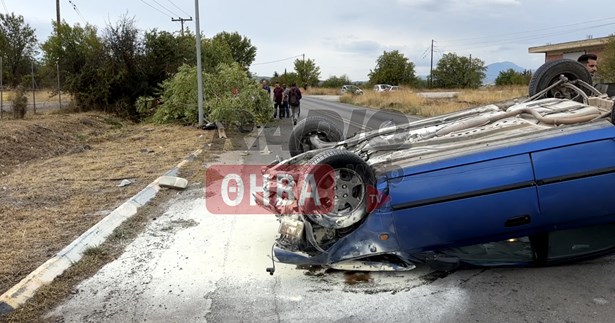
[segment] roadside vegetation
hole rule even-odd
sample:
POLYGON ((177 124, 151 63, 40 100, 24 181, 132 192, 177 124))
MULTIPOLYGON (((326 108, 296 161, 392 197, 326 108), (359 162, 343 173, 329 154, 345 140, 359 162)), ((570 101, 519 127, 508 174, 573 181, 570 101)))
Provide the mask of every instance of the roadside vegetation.
POLYGON ((420 96, 419 92, 404 89, 397 91, 380 93, 382 92, 367 91, 362 95, 344 95, 340 97, 340 101, 346 103, 374 108, 399 111, 405 114, 409 114, 429 117, 457 111, 473 107, 490 104, 498 102, 524 98, 528 92, 527 86, 501 86, 478 89, 448 89, 444 91, 456 93, 456 97, 448 99, 430 99, 420 96))

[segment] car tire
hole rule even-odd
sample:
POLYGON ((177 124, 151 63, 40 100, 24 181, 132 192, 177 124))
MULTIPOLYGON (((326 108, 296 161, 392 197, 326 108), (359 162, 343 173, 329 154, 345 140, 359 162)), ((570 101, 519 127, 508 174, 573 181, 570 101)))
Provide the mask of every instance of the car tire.
MULTIPOLYGON (((563 75, 571 81, 576 80, 581 80, 589 84, 593 83, 591 75, 584 65, 576 61, 567 59, 558 60, 546 63, 539 67, 533 75, 529 84, 529 96, 531 97, 540 92, 559 80, 560 75, 563 75)), ((546 92, 543 97, 552 98, 550 97, 571 99, 575 96, 572 90, 558 86, 546 92)), ((587 90, 582 88, 587 94, 592 93, 587 90)))
POLYGON ((318 136, 319 139, 325 142, 337 142, 342 140, 343 136, 341 132, 329 119, 318 116, 310 116, 298 122, 293 129, 290 135, 288 147, 291 156, 293 157, 304 152, 318 148, 312 145, 310 141, 310 136, 318 136))
POLYGON ((362 221, 373 208, 370 199, 375 190, 375 175, 373 169, 359 156, 346 150, 330 149, 322 152, 313 157, 308 163, 309 170, 308 174, 314 175, 317 187, 325 194, 319 194, 321 206, 320 212, 314 212, 314 208, 300 211, 312 221, 324 227, 336 229, 347 228, 362 221))

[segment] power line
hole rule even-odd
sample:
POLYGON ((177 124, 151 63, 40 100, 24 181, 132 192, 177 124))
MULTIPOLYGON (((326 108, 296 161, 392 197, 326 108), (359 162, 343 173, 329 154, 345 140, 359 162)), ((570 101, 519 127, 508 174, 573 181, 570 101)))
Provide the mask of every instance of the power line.
POLYGON ((82 22, 83 22, 85 26, 87 23, 81 14, 75 3, 71 0, 68 0, 68 1, 72 6, 74 10, 80 18, 82 22))
MULTIPOLYGON (((462 49, 457 49, 458 51, 469 50, 488 47, 496 45, 500 45, 514 43, 521 41, 526 41, 539 39, 547 37, 565 34, 572 32, 566 29, 565 31, 561 31, 534 35, 530 35, 523 37, 496 40, 494 41, 486 41, 469 43, 465 44, 461 44, 462 49)), ((615 23, 609 23, 603 24, 590 26, 574 30, 577 31, 597 28, 606 26, 615 25, 615 23)))
MULTIPOLYGON (((604 18, 590 20, 586 21, 563 25, 554 26, 545 28, 516 32, 512 33, 496 34, 459 39, 445 40, 439 40, 442 42, 451 43, 458 42, 462 42, 470 40, 482 40, 486 38, 499 38, 503 36, 511 36, 525 34, 531 34, 543 31, 565 28, 567 29, 559 32, 567 32, 577 30, 579 30, 575 28, 571 29, 566 27, 571 27, 593 23, 601 21, 613 20, 615 17, 610 17, 604 18)), ((584 27, 581 29, 595 28, 595 26, 589 26, 588 27, 584 27)), ((610 24, 598 25, 600 26, 609 25, 615 23, 608 23, 610 24)), ((533 37, 537 35, 529 35, 525 37, 533 37)))
POLYGON ((170 3, 176 8, 182 12, 184 14, 190 17, 192 17, 192 15, 188 13, 179 7, 174 3, 170 0, 166 0, 170 3))
POLYGON ((252 66, 257 65, 262 65, 275 63, 283 61, 288 60, 299 57, 302 57, 303 55, 304 54, 299 54, 301 55, 298 55, 290 57, 277 60, 266 62, 256 63, 252 64, 252 66))
POLYGON ((4 0, 2 0, 2 4, 7 15, 8 13, 9 15, 9 12, 6 5, 4 0))
POLYGON ((164 6, 156 0, 151 0, 155 3, 159 5, 157 6, 159 6, 168 12, 173 16, 181 16, 179 15, 178 15, 174 12, 170 10, 166 7, 164 6))
POLYGON ((170 18, 174 18, 161 10, 148 3, 143 0, 139 0, 142 2, 153 9, 154 9, 166 16, 170 18))

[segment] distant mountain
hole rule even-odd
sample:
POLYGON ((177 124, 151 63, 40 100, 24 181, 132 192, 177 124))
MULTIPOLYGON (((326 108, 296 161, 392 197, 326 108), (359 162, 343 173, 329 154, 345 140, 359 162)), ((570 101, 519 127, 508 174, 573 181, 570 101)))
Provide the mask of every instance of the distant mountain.
POLYGON ((483 84, 493 84, 501 71, 505 71, 509 69, 513 69, 517 72, 522 72, 526 69, 511 62, 506 61, 504 62, 500 62, 494 63, 487 65, 487 69, 485 73, 486 75, 485 79, 483 79, 483 84))

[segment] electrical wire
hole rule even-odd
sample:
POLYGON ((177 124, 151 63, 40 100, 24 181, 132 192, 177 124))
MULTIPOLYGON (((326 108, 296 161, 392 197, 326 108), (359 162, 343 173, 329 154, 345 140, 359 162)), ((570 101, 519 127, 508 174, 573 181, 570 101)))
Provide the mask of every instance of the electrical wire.
POLYGON ((87 23, 81 14, 80 11, 77 6, 73 1, 74 0, 68 0, 68 1, 72 6, 74 10, 77 14, 81 20, 84 24, 85 25, 87 25, 87 23))
POLYGON ((532 40, 553 36, 572 33, 570 32, 575 31, 586 30, 593 29, 613 25, 615 25, 615 21, 611 23, 608 23, 597 25, 588 26, 583 28, 578 28, 574 30, 566 30, 554 32, 539 34, 524 36, 521 37, 505 38, 497 40, 488 40, 466 43, 462 46, 479 45, 483 44, 492 45, 497 44, 517 42, 521 41, 532 40))
POLYGON ((166 7, 164 6, 156 0, 151 0, 155 3, 159 5, 157 6, 159 6, 168 12, 171 13, 172 16, 178 16, 179 18, 179 15, 176 15, 176 13, 170 10, 166 7))
POLYGON ((176 8, 191 18, 192 18, 192 15, 188 13, 179 7, 173 2, 170 0, 166 0, 170 3, 176 8))
POLYGON ((2 4, 7 15, 8 13, 9 15, 9 12, 7 8, 6 4, 4 0, 0 0, 2 1, 2 4))
POLYGON ((158 8, 157 8, 143 0, 139 0, 142 2, 153 9, 156 10, 166 16, 172 19, 174 17, 172 16, 171 16, 164 12, 158 8))
MULTIPOLYGON (((457 45, 451 44, 446 44, 446 41, 440 41, 445 43, 446 51, 449 52, 461 52, 508 44, 517 44, 523 41, 528 41, 560 35, 569 34, 583 30, 587 30, 614 25, 615 25, 615 22, 608 22, 610 23, 596 24, 581 28, 577 28, 568 30, 562 30, 544 33, 532 34, 516 37, 502 38, 495 40, 485 40, 466 43, 457 45)), ((539 30, 552 30, 557 28, 575 26, 592 22, 603 21, 611 19, 615 19, 615 17, 604 18, 578 23, 559 26, 541 29, 539 30)), ((518 33, 511 33, 506 35, 518 35, 522 33, 529 33, 527 32, 520 32, 518 33)), ((473 39, 480 39, 478 38, 470 38, 473 39)), ((532 32, 538 31, 537 29, 532 32)))
MULTIPOLYGON (((486 35, 474 37, 457 39, 445 40, 441 40, 439 41, 449 43, 458 42, 464 42, 470 40, 481 40, 487 38, 500 38, 503 36, 511 36, 523 34, 529 34, 544 31, 578 26, 601 21, 613 20, 615 17, 610 17, 606 18, 602 18, 584 21, 570 24, 554 26, 550 27, 530 30, 522 31, 511 33, 498 34, 486 35)), ((576 28, 571 29, 569 28, 565 31, 570 31, 579 30, 576 28)), ((582 29, 594 28, 591 26, 585 27, 582 29)), ((533 35, 528 35, 528 37, 535 36, 533 35)), ((613 24, 612 22, 608 25, 613 24)))
POLYGON ((299 54, 301 55, 298 55, 282 59, 266 62, 257 63, 251 64, 252 66, 257 65, 262 65, 275 63, 288 60, 299 57, 303 56, 303 54, 299 54))

